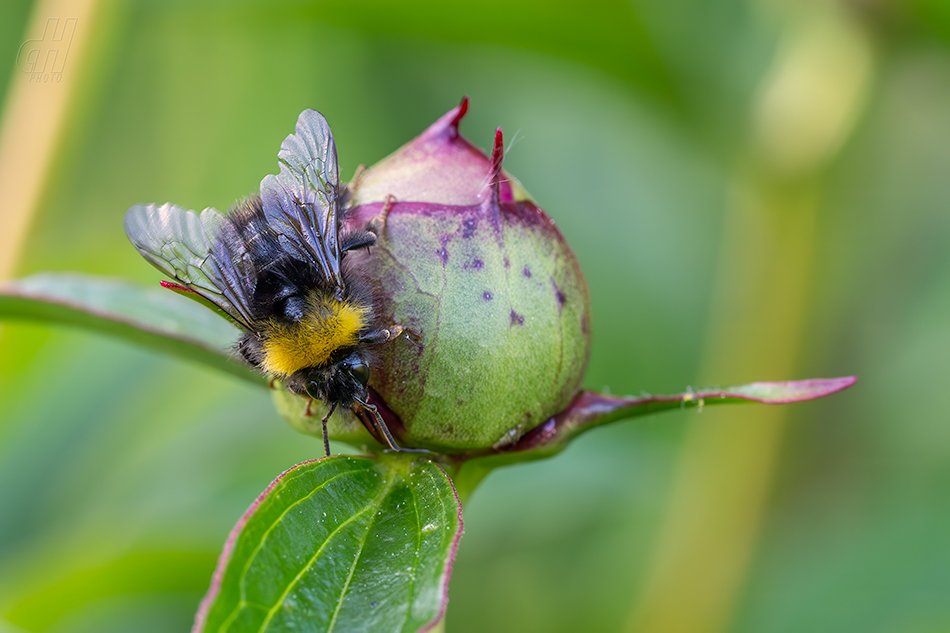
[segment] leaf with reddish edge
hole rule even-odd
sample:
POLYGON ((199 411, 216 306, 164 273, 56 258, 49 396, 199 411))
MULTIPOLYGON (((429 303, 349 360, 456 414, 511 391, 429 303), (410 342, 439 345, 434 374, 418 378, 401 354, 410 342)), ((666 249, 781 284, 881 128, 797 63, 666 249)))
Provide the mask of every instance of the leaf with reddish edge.
POLYGON ((238 337, 238 331, 210 310, 161 288, 146 288, 118 280, 71 273, 45 273, 3 284, 0 288, 0 319, 28 320, 75 326, 110 335, 150 348, 198 362, 229 373, 260 386, 266 386, 266 380, 233 358, 230 351, 238 337))
POLYGON ((236 525, 225 545, 209 590, 198 611, 192 633, 262 631, 427 631, 444 617, 451 568, 462 532, 461 506, 451 481, 439 466, 418 454, 388 453, 374 459, 340 455, 307 462, 285 471, 262 493, 236 525))
POLYGON ((698 408, 711 405, 755 402, 766 404, 786 404, 817 399, 844 390, 857 382, 857 377, 775 382, 757 382, 735 387, 715 388, 672 395, 650 395, 638 397, 616 397, 589 391, 580 392, 566 409, 528 432, 515 443, 480 455, 460 457, 452 477, 460 488, 468 490, 489 470, 507 464, 549 457, 563 450, 577 435, 602 425, 621 420, 673 409, 698 408))

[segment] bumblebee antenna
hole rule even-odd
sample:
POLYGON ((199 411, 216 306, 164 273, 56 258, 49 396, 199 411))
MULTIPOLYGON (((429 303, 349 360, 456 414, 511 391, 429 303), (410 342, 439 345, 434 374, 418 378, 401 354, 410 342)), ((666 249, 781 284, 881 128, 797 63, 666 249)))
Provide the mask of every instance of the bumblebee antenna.
POLYGON ((337 405, 334 403, 329 405, 329 409, 325 416, 321 419, 322 427, 322 432, 325 451, 326 456, 330 457, 330 450, 327 425, 328 420, 334 411, 337 405))
POLYGON ((364 425, 372 426, 371 431, 375 430, 374 436, 379 440, 381 436, 390 449, 397 451, 403 450, 396 444, 389 430, 379 413, 376 406, 368 403, 357 397, 354 397, 354 401, 359 404, 362 410, 371 413, 369 422, 366 416, 359 416, 364 425))

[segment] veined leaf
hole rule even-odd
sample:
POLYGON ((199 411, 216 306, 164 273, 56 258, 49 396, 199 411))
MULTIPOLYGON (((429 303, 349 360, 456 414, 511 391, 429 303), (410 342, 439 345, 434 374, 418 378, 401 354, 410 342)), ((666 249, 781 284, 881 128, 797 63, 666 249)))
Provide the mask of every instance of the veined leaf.
POLYGON ((209 590, 196 617, 193 633, 234 633, 276 631, 319 632, 339 631, 384 632, 411 632, 428 629, 443 617, 451 566, 462 530, 461 507, 450 480, 436 463, 409 453, 392 453, 374 459, 339 455, 300 464, 282 474, 266 489, 237 524, 227 542, 209 590))

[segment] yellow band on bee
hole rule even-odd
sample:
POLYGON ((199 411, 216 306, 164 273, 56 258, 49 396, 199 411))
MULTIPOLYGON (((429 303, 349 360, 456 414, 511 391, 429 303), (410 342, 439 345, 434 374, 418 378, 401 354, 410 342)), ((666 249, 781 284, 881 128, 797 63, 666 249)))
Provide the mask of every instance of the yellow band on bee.
POLYGON ((359 340, 359 331, 365 326, 368 315, 367 308, 358 304, 338 301, 315 292, 308 297, 305 315, 300 321, 288 324, 275 320, 269 322, 265 330, 264 357, 261 367, 268 375, 287 376, 301 369, 326 365, 334 352, 342 348, 355 346, 359 340))

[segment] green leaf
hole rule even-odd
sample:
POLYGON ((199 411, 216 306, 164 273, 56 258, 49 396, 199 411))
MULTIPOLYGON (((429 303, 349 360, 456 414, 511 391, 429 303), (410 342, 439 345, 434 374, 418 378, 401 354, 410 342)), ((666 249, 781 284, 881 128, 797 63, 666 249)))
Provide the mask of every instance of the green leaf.
POLYGON ((441 619, 445 610, 450 569, 462 531, 461 507, 451 482, 442 469, 427 459, 406 453, 390 453, 377 458, 335 456, 300 464, 280 475, 252 505, 233 530, 225 546, 209 590, 196 617, 194 632, 333 631, 425 631, 441 619))
POLYGON ((232 358, 229 351, 237 339, 238 331, 226 321, 208 309, 162 288, 145 288, 122 281, 77 274, 52 274, 46 273, 0 285, 0 319, 22 319, 76 326, 122 338, 130 342, 195 361, 232 374, 259 385, 266 385, 266 380, 232 358))

